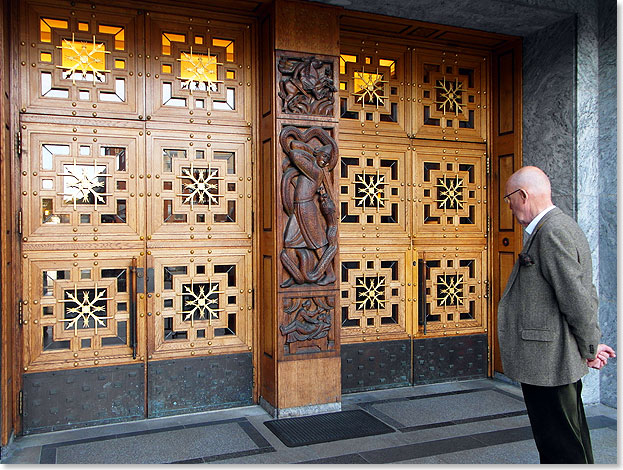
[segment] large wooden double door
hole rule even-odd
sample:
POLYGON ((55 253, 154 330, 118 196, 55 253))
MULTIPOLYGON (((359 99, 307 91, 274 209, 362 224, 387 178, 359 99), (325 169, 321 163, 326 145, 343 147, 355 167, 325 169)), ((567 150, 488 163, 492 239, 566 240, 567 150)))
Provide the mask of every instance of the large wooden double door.
POLYGON ((21 92, 21 227, 23 262, 22 330, 24 374, 140 363, 144 364, 147 391, 151 362, 251 351, 253 314, 252 245, 253 174, 252 165, 252 91, 251 24, 195 15, 177 15, 100 5, 59 6, 57 2, 21 2, 19 57, 21 92))
POLYGON ((355 34, 342 37, 340 64, 340 137, 341 157, 340 178, 341 296, 342 344, 477 334, 486 334, 488 327, 489 232, 488 223, 489 168, 488 159, 490 53, 486 50, 382 42, 378 38, 355 34))

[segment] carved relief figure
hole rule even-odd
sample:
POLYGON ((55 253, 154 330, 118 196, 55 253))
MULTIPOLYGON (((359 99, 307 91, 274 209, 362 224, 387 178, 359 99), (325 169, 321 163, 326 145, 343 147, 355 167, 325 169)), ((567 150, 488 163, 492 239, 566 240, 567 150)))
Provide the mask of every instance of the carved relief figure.
POLYGON ((282 75, 279 84, 279 96, 282 100, 282 111, 287 113, 332 116, 333 112, 334 94, 337 90, 332 79, 333 70, 332 63, 326 63, 312 56, 305 58, 282 57, 279 61, 278 68, 282 75))
POLYGON ((337 233, 338 219, 335 200, 331 193, 331 181, 328 174, 336 165, 338 158, 338 148, 334 139, 321 127, 313 127, 303 132, 291 125, 283 129, 280 135, 280 144, 287 156, 281 183, 281 190, 283 206, 288 218, 284 235, 284 248, 279 257, 290 276, 280 287, 288 287, 294 284, 313 283, 324 285, 334 282, 336 278, 331 261, 337 252, 337 233))
POLYGON ((290 306, 284 309, 284 313, 289 314, 296 312, 291 322, 286 325, 280 325, 279 329, 282 335, 286 336, 286 343, 314 340, 328 336, 331 325, 331 316, 330 312, 332 307, 326 303, 322 297, 314 299, 318 307, 312 310, 312 300, 306 299, 301 303, 299 298, 290 306))

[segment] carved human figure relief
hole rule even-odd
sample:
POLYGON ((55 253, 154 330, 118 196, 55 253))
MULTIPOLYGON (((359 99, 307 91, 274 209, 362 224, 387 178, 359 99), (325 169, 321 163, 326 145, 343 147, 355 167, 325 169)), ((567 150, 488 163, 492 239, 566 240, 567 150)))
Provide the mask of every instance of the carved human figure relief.
POLYGON ((284 247, 280 254, 282 264, 291 277, 282 282, 281 287, 288 287, 294 284, 312 283, 319 285, 325 285, 335 282, 336 278, 333 267, 333 262, 338 246, 337 232, 338 220, 335 198, 332 193, 330 174, 338 161, 338 148, 335 141, 326 130, 319 127, 313 127, 304 131, 288 125, 280 132, 280 141, 281 147, 288 158, 284 163, 284 168, 281 184, 281 191, 283 207, 288 217, 284 234, 284 247))
POLYGON ((331 312, 333 308, 328 303, 324 297, 319 297, 315 299, 316 308, 313 308, 314 304, 311 299, 299 299, 283 311, 292 318, 289 324, 279 326, 282 335, 286 336, 286 343, 290 343, 318 339, 328 336, 330 330, 332 317, 331 312))
POLYGON ((286 113, 332 116, 333 112, 334 94, 337 90, 333 80, 333 64, 312 56, 310 57, 281 57, 278 64, 278 69, 281 74, 278 94, 282 101, 282 111, 286 113))

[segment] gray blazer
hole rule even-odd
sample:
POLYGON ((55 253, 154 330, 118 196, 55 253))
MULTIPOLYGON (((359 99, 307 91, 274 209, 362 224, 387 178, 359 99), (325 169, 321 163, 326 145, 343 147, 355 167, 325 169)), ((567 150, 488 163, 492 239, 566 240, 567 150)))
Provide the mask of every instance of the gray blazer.
POLYGON ((598 300, 596 290, 592 282, 592 268, 591 253, 586 237, 577 223, 558 208, 554 208, 543 217, 526 243, 512 271, 498 306, 498 335, 504 374, 518 382, 541 386, 557 386, 575 382, 587 373, 586 359, 594 359, 601 334, 597 318, 598 300))

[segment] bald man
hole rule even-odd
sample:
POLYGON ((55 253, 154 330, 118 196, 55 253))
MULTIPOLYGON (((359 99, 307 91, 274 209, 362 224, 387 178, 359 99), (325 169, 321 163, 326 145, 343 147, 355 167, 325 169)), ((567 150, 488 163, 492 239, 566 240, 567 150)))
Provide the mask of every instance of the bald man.
POLYGON ((598 298, 592 279, 591 253, 586 237, 576 222, 552 204, 550 180, 538 167, 526 166, 514 173, 506 183, 504 199, 520 224, 525 228, 523 248, 512 271, 498 307, 498 335, 504 374, 520 383, 541 463, 593 463, 592 447, 581 396, 582 385, 581 378, 589 371, 586 366, 601 369, 615 353, 608 345, 598 343, 601 335, 597 318, 598 298))

